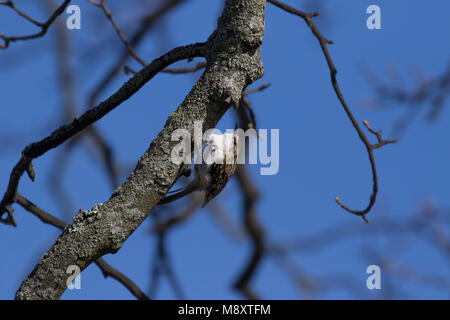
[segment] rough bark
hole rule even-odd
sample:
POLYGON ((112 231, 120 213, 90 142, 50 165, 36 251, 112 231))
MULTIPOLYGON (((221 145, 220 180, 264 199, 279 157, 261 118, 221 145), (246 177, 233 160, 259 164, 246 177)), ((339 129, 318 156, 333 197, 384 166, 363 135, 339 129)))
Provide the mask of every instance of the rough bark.
POLYGON ((172 148, 177 142, 171 142, 171 134, 175 129, 186 128, 193 134, 194 121, 203 121, 203 131, 213 128, 231 105, 238 105, 245 87, 263 75, 263 67, 261 62, 260 51, 264 30, 265 0, 227 0, 222 14, 218 21, 217 28, 206 43, 206 53, 207 65, 205 71, 178 109, 169 116, 163 129, 152 142, 149 148, 138 162, 136 168, 124 184, 117 188, 108 201, 99 204, 87 211, 81 210, 74 218, 74 222, 66 228, 50 249, 40 260, 36 267, 24 281, 16 294, 16 299, 58 299, 66 289, 67 271, 68 265, 77 265, 82 270, 105 254, 117 252, 125 241, 140 225, 164 196, 179 176, 182 165, 177 165, 171 162, 170 157, 172 148))

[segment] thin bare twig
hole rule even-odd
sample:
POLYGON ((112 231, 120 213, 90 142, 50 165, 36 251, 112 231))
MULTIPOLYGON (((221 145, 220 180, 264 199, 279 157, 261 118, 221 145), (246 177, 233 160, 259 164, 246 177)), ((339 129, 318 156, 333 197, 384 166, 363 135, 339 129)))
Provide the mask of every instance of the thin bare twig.
POLYGON ((24 18, 33 24, 39 27, 43 27, 43 23, 37 21, 15 6, 15 5, 12 0, 8 0, 6 1, 0 1, 0 5, 8 6, 9 7, 22 17, 24 18))
POLYGON ((154 228, 154 232, 158 234, 162 233, 166 233, 170 229, 171 229, 175 226, 179 225, 184 222, 193 215, 200 206, 201 200, 196 198, 195 193, 190 197, 194 198, 193 199, 182 213, 172 216, 163 222, 156 222, 154 228))
POLYGON ((242 99, 242 104, 246 109, 249 113, 249 117, 248 122, 247 124, 248 128, 257 129, 256 118, 255 113, 251 103, 244 95, 242 99))
MULTIPOLYGON (((252 242, 252 253, 246 265, 234 285, 235 288, 239 290, 244 297, 254 300, 259 298, 258 294, 251 287, 250 283, 262 261, 267 249, 265 242, 265 236, 264 231, 257 217, 255 206, 260 193, 252 181, 250 176, 243 165, 239 165, 236 171, 236 177, 243 196, 243 208, 242 212, 243 218, 243 230, 246 231, 252 242)), ((251 121, 243 108, 238 108, 238 116, 241 123, 241 127, 245 130, 250 129, 251 121)), ((246 141, 246 149, 248 149, 248 141, 246 141)), ((263 88, 268 86, 262 85, 263 88)))
MULTIPOLYGON (((161 73, 177 74, 181 74, 192 73, 202 69, 206 67, 206 62, 201 62, 196 65, 196 66, 188 68, 167 68, 161 71, 161 73)), ((134 74, 137 72, 130 67, 126 65, 124 67, 124 71, 126 75, 134 74)))
MULTIPOLYGON (((379 140, 377 144, 372 145, 353 115, 342 94, 336 78, 337 70, 331 57, 327 45, 334 43, 330 40, 326 39, 320 32, 314 23, 312 19, 320 14, 316 12, 310 13, 303 12, 281 2, 276 0, 266 0, 269 2, 285 11, 302 18, 311 30, 314 35, 318 40, 328 65, 330 72, 332 86, 345 112, 366 148, 371 166, 373 184, 369 202, 366 208, 361 210, 355 210, 348 207, 342 203, 338 197, 335 198, 336 201, 342 208, 351 213, 362 217, 364 221, 368 222, 366 215, 374 205, 378 191, 378 180, 373 150, 384 145, 397 142, 397 140, 379 140)), ((382 136, 375 134, 377 138, 382 136)))
POLYGON ((109 21, 110 21, 121 40, 127 49, 130 55, 144 67, 148 64, 141 58, 139 56, 130 44, 121 30, 114 19, 110 11, 106 5, 106 0, 101 0, 101 2, 97 2, 93 0, 88 0, 89 2, 98 7, 102 9, 105 14, 105 15, 109 21))
MULTIPOLYGON (((132 48, 136 48, 143 39, 146 34, 151 30, 152 25, 173 8, 177 5, 185 1, 186 0, 171 0, 167 1, 163 1, 162 5, 156 11, 149 14, 142 20, 141 25, 138 29, 130 38, 129 43, 132 48)), ((88 107, 89 107, 95 104, 99 96, 103 91, 121 70, 124 64, 129 56, 129 51, 125 48, 121 56, 108 72, 104 75, 99 83, 89 95, 88 103, 88 107)))
POLYGON ((259 192, 250 180, 244 166, 240 165, 236 173, 239 184, 243 192, 244 199, 243 200, 244 207, 243 214, 245 227, 251 239, 253 247, 251 256, 246 266, 237 280, 234 285, 246 298, 252 300, 259 299, 259 296, 251 289, 250 282, 253 278, 257 269, 260 265, 265 253, 265 249, 264 232, 259 222, 256 217, 255 204, 259 196, 259 192))
POLYGON ((243 92, 243 96, 247 96, 252 94, 255 93, 263 91, 269 87, 271 85, 268 83, 264 82, 260 87, 253 89, 247 90, 243 92))
POLYGON ((193 215, 200 208, 201 200, 203 200, 194 193, 191 197, 190 201, 185 210, 181 214, 174 215, 163 221, 159 221, 159 213, 153 216, 155 223, 152 232, 156 234, 157 238, 156 249, 153 263, 151 287, 150 293, 153 298, 156 293, 159 278, 162 274, 164 272, 168 279, 171 285, 175 295, 179 299, 185 299, 185 295, 183 290, 170 263, 168 250, 167 249, 166 240, 169 232, 173 230, 175 226, 178 226, 183 223, 193 215))
POLYGON ((150 291, 152 297, 154 297, 156 293, 158 278, 162 273, 161 271, 164 271, 170 284, 177 299, 186 299, 184 292, 178 280, 170 262, 167 248, 166 243, 166 238, 167 234, 164 232, 162 232, 157 234, 156 250, 153 267, 152 278, 152 285, 150 291))
POLYGON ((175 74, 179 74, 192 73, 202 69, 206 67, 206 63, 205 62, 201 62, 196 64, 196 66, 189 68, 167 68, 160 72, 164 73, 175 74))
POLYGON ((22 40, 28 40, 38 38, 43 36, 47 33, 48 29, 57 17, 63 12, 70 2, 72 0, 66 0, 57 8, 46 22, 42 23, 37 21, 30 17, 20 10, 16 8, 12 0, 7 0, 9 1, 4 1, 0 2, 0 4, 5 5, 10 7, 20 15, 27 20, 40 27, 42 30, 34 34, 23 36, 14 36, 10 37, 0 33, 0 37, 3 41, 3 44, 0 44, 0 49, 7 49, 11 42, 22 40))

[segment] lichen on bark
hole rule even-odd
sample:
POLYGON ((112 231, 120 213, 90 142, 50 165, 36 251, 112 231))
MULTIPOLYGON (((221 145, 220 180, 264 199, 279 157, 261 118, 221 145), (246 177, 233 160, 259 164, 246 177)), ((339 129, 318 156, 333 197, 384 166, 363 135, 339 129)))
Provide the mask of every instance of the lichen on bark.
POLYGON ((158 204, 179 176, 182 165, 177 165, 170 161, 171 151, 176 142, 171 141, 172 132, 177 129, 184 128, 190 131, 193 137, 194 122, 202 121, 204 131, 214 127, 231 105, 238 105, 245 88, 264 74, 263 66, 261 61, 260 50, 264 33, 265 0, 227 0, 222 14, 218 21, 217 27, 206 43, 205 53, 207 64, 205 71, 176 111, 169 116, 163 129, 151 143, 149 148, 139 160, 134 171, 122 185, 117 188, 109 199, 86 211, 81 210, 74 218, 74 222, 66 228, 49 250, 40 260, 29 276, 25 279, 16 294, 16 299, 58 299, 66 289, 67 269, 69 265, 77 265, 82 270, 104 254, 117 252, 126 240, 139 226, 158 204))

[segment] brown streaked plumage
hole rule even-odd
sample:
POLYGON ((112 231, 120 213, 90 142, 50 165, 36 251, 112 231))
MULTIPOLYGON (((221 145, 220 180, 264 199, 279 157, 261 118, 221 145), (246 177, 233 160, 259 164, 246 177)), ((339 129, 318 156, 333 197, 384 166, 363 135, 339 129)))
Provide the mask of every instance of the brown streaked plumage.
POLYGON ((194 165, 195 178, 190 184, 181 191, 166 197, 160 201, 160 204, 168 203, 176 200, 196 190, 204 191, 204 198, 202 207, 206 206, 207 203, 218 195, 224 188, 235 172, 237 167, 238 151, 238 135, 235 132, 218 135, 219 134, 212 134, 207 138, 205 147, 202 151, 202 163, 194 165), (227 163, 227 160, 231 160, 231 163, 227 163))
POLYGON ((209 175, 209 182, 205 189, 205 198, 202 207, 203 207, 211 200, 219 194, 225 187, 228 182, 234 174, 237 167, 237 163, 238 137, 234 133, 233 138, 233 162, 230 164, 220 164, 214 163, 210 165, 208 173, 209 175))

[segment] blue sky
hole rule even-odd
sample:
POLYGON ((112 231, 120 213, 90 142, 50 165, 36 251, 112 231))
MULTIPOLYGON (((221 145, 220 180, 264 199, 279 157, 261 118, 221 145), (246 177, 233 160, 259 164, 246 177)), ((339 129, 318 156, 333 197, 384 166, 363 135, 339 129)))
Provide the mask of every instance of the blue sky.
MULTIPOLYGON (((364 208, 371 192, 370 168, 365 149, 342 109, 331 87, 327 65, 317 42, 303 21, 268 4, 266 14, 266 31, 261 52, 266 75, 251 87, 267 82, 272 86, 263 92, 251 96, 259 127, 280 129, 280 171, 274 176, 259 176, 259 165, 251 165, 251 173, 262 195, 257 207, 258 215, 270 241, 305 237, 336 225, 351 224, 348 240, 332 242, 319 252, 293 254, 294 261, 314 279, 329 279, 341 274, 351 275, 350 286, 357 288, 359 298, 386 298, 385 291, 369 292, 365 285, 367 265, 381 263, 380 258, 369 254, 364 245, 368 243, 384 252, 403 241, 408 244, 394 257, 412 269, 449 278, 448 261, 433 247, 413 236, 402 238, 362 237, 386 217, 397 223, 408 221, 425 199, 431 201, 439 208, 449 208, 450 152, 445 139, 450 124, 448 108, 444 108, 438 119, 430 125, 421 113, 396 144, 375 151, 380 183, 378 201, 368 217, 372 223, 367 225, 360 219, 342 210, 333 200, 337 195, 351 208, 364 208)), ((385 70, 393 66, 403 75, 407 86, 413 85, 408 72, 412 68, 419 68, 427 78, 443 73, 449 62, 450 2, 441 0, 431 2, 399 0, 395 1, 327 0, 322 7, 323 15, 317 18, 317 24, 324 35, 335 42, 329 49, 338 70, 338 80, 344 95, 359 122, 367 119, 374 129, 383 129, 385 138, 393 138, 391 129, 407 107, 390 104, 383 110, 367 109, 361 102, 374 96, 374 91, 363 76, 358 66, 367 65, 383 79, 389 81, 385 70), (371 3, 381 7, 382 30, 368 30, 366 9, 371 3)), ((0 52, 0 190, 4 193, 11 169, 17 161, 24 146, 47 135, 62 122, 62 99, 54 50, 54 33, 53 29, 42 39, 12 44, 8 50, 0 52)), ((229 239, 205 208, 198 212, 186 224, 169 235, 168 244, 173 266, 188 299, 237 299, 241 297, 231 286, 250 254, 250 242, 236 243, 229 239)), ((123 167, 132 167, 164 124, 167 117, 182 102, 200 73, 184 75, 159 74, 135 95, 99 122, 98 127, 114 148, 117 160, 123 167)), ((88 93, 122 51, 121 44, 109 23, 86 1, 72 1, 82 9, 82 30, 68 31, 78 91, 78 115, 86 108, 88 93)), ((59 234, 58 230, 41 222, 16 205, 17 228, 0 225, 0 299, 11 299, 20 283, 59 234)), ((205 40, 214 29, 223 1, 193 0, 177 7, 149 34, 138 52, 149 61, 176 46, 205 40)), ((81 147, 73 151, 62 185, 70 194, 74 211, 91 208, 94 204, 107 200, 112 191, 104 171, 81 147)), ((127 240, 118 254, 105 256, 106 260, 133 279, 144 290, 148 289, 154 242, 148 220, 127 240)), ((49 187, 49 179, 58 151, 54 150, 34 161, 37 177, 33 184, 25 176, 21 181, 20 192, 46 210, 68 221, 55 201, 49 187)), ((97 267, 92 265, 82 272, 82 290, 65 291, 62 299, 133 299, 127 290, 113 280, 103 278, 97 267)), ((252 284, 263 298, 292 299, 309 297, 298 290, 271 259, 266 258, 252 284)), ((400 298, 448 299, 448 292, 418 283, 399 280, 401 276, 388 277, 400 298)), ((6 8, 0 7, 0 32, 7 34, 24 34, 36 30, 6 8)), ((233 180, 217 199, 236 223, 240 222, 240 193, 233 180)), ((110 1, 113 14, 128 35, 135 27, 139 11, 124 11, 127 6, 121 1, 110 1)), ((317 294, 317 298, 350 299, 355 297, 341 285, 317 294)), ((15 1, 42 22, 47 15, 37 1, 15 1)), ((102 98, 109 96, 128 78, 122 73, 105 91, 102 98)), ((164 279, 156 298, 171 299, 175 296, 164 279)), ((217 126, 222 129, 235 127, 232 108, 217 126)), ((313 1, 285 1, 300 9, 315 6, 313 1)), ((130 67, 139 68, 135 62, 129 62, 130 67)))

